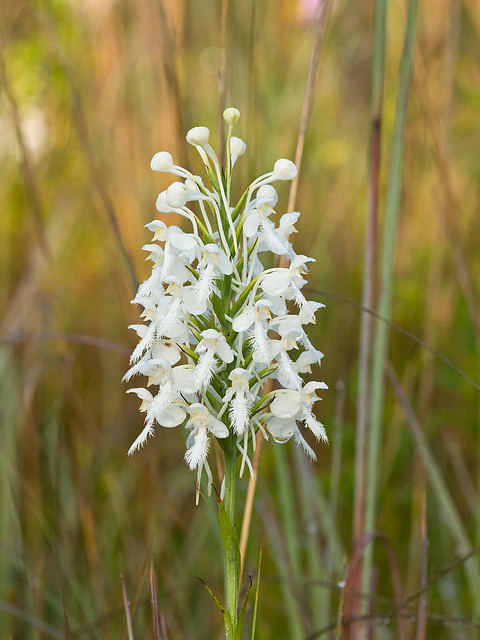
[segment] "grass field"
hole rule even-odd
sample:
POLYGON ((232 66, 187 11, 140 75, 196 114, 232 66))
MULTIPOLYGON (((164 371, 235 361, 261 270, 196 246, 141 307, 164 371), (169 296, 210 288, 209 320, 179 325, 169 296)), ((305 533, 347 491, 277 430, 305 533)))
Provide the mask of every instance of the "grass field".
MULTIPOLYGON (((217 146, 223 107, 235 106, 242 112, 237 134, 247 142, 247 153, 239 161, 236 179, 245 186, 282 156, 296 161, 300 171, 296 194, 282 184, 278 211, 300 210, 294 249, 317 259, 309 270, 309 298, 326 303, 309 338, 326 356, 313 377, 329 384, 316 413, 327 429, 330 445, 313 444, 319 460, 311 464, 294 445, 263 444, 245 561, 244 586, 257 575, 259 547, 263 547, 256 639, 471 639, 480 637, 480 478, 479 474, 480 380, 480 11, 476 0, 375 1, 302 3, 293 1, 97 0, 17 0, 0 6, 0 239, 0 638, 16 640, 145 638, 196 639, 221 638, 222 619, 198 577, 222 593, 221 552, 212 505, 195 503, 194 475, 184 466, 185 438, 179 429, 163 429, 133 458, 125 454, 143 426, 137 400, 122 381, 136 337, 127 325, 138 322, 138 309, 129 303, 150 271, 140 247, 151 239, 144 225, 156 217, 155 200, 170 178, 149 170, 152 154, 163 149, 197 174, 203 169, 184 137, 190 126, 207 125, 217 146)), ((249 485, 247 476, 239 484, 238 530, 249 485)))

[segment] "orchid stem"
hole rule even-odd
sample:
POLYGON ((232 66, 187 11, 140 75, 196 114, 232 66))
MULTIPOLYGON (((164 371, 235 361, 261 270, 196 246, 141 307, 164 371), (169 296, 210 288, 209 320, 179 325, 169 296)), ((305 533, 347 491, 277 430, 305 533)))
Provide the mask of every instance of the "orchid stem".
MULTIPOLYGON (((240 564, 238 561, 238 556, 232 548, 231 541, 226 540, 225 532, 221 530, 224 559, 225 585, 226 607, 231 620, 234 633, 237 625, 237 615, 240 569, 240 564)), ((235 537, 235 518, 237 463, 236 438, 235 434, 232 430, 229 436, 224 443, 225 474, 224 481, 224 505, 226 514, 231 525, 233 533, 235 537)), ((227 632, 227 640, 229 639, 228 630, 227 632)))

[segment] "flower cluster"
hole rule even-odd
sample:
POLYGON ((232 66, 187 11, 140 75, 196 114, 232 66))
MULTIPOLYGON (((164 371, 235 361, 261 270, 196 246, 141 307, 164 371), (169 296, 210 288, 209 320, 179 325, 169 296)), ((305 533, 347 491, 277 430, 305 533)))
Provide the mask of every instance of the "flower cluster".
POLYGON ((157 199, 156 208, 162 215, 176 214, 189 219, 190 232, 156 219, 146 226, 153 234, 153 243, 143 246, 153 264, 151 276, 140 285, 133 303, 141 305, 145 323, 132 326, 139 338, 125 380, 139 374, 148 377, 147 387, 128 389, 142 400, 140 410, 146 414, 144 428, 130 448, 129 454, 141 447, 157 425, 169 428, 184 424, 188 431, 186 461, 191 470, 197 469, 199 483, 202 470, 206 471, 210 487, 212 478, 207 459, 211 439, 234 437, 242 459, 241 474, 246 464, 252 470, 248 455, 249 441, 254 448, 257 429, 279 442, 285 442, 292 438, 314 459, 315 455, 298 428, 302 423, 319 439, 327 441, 325 429, 312 412, 317 390, 327 388, 324 383, 303 381, 302 375, 310 372, 312 364, 320 364, 323 354, 311 344, 303 327, 315 321, 315 311, 325 305, 307 300, 302 292, 308 263, 314 259, 295 253, 289 239, 300 213, 286 213, 274 224, 277 193, 271 183, 294 179, 297 172, 295 165, 287 159, 278 160, 271 171, 253 181, 235 205, 231 205, 232 171, 237 160, 246 150, 245 142, 231 134, 240 113, 231 107, 223 113, 227 128, 226 170, 222 170, 218 158, 209 143, 210 131, 205 127, 195 127, 188 132, 187 141, 196 148, 204 163, 209 183, 174 163, 171 154, 164 152, 156 153, 151 162, 153 171, 167 172, 178 178, 157 199), (261 254, 283 256, 283 264, 288 266, 264 268, 261 254), (268 379, 275 379, 275 389, 265 390, 268 379))

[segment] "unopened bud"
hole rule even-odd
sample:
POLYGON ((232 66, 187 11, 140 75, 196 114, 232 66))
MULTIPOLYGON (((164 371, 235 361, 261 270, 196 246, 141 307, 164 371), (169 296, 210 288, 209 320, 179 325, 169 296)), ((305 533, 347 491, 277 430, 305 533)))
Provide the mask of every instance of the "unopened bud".
POLYGON ((280 159, 275 162, 274 168, 274 177, 279 180, 293 180, 297 175, 297 169, 294 163, 287 159, 280 159))
POLYGON ((246 145, 244 141, 239 138, 235 136, 230 138, 230 152, 232 156, 238 157, 244 154, 246 149, 246 145))
POLYGON ((205 147, 209 143, 210 132, 208 128, 203 126, 199 126, 193 128, 189 130, 186 136, 187 142, 195 146, 205 147))
POLYGON ((225 109, 225 110, 223 114, 224 119, 227 125, 234 125, 238 120, 240 116, 240 113, 238 109, 232 107, 225 109))
POLYGON ((163 151, 155 154, 152 159, 150 165, 152 170, 160 172, 169 172, 173 167, 173 160, 171 154, 167 152, 163 151))
POLYGON ((166 203, 171 207, 176 209, 181 208, 185 205, 188 200, 188 192, 186 186, 181 182, 175 182, 170 185, 166 191, 166 203))

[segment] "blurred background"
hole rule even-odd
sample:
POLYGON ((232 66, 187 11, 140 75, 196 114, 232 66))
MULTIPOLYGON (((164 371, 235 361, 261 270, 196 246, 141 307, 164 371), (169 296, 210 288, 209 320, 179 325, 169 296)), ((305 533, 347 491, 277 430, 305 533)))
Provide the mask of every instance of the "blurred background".
MULTIPOLYGON (((144 225, 156 217, 155 200, 171 179, 148 168, 153 153, 167 149, 177 162, 201 173, 199 160, 184 141, 189 127, 207 125, 217 146, 222 106, 239 107, 242 116, 234 132, 247 142, 247 152, 235 168, 238 193, 280 157, 294 158, 314 39, 315 2, 304 0, 225 2, 176 0, 8 0, 0 5, 0 303, 0 638, 127 638, 121 576, 130 601, 134 638, 220 638, 221 617, 197 576, 220 595, 222 574, 214 511, 203 501, 195 508, 194 478, 184 463, 184 429, 162 430, 132 459, 125 454, 142 427, 137 398, 127 394, 122 378, 137 337, 127 326, 138 321, 138 309, 129 303, 150 268, 140 247, 151 239, 144 225), (150 582, 154 583, 168 635, 154 635, 150 582)), ((395 384, 386 386, 377 497, 374 601, 369 630, 370 638, 477 638, 480 629, 473 604, 480 598, 478 558, 464 559, 480 543, 479 474, 479 361, 480 7, 476 0, 422 0, 418 10, 413 75, 406 117, 404 167, 395 254, 389 364, 395 384)), ((318 463, 308 463, 293 445, 264 445, 244 573, 256 576, 260 544, 263 551, 257 638, 335 638, 344 582, 352 562, 359 340, 368 192, 374 2, 337 0, 329 5, 295 208, 302 212, 293 241, 295 250, 317 258, 309 273, 309 297, 326 304, 309 336, 325 354, 324 365, 312 375, 330 386, 316 412, 329 434, 330 446, 317 445, 318 463)), ((406 1, 393 0, 388 12, 378 231, 382 235, 400 64, 406 21, 406 1)), ((280 185, 279 214, 286 211, 289 185, 280 185)), ((247 477, 240 482, 240 506, 248 486, 247 477)))

